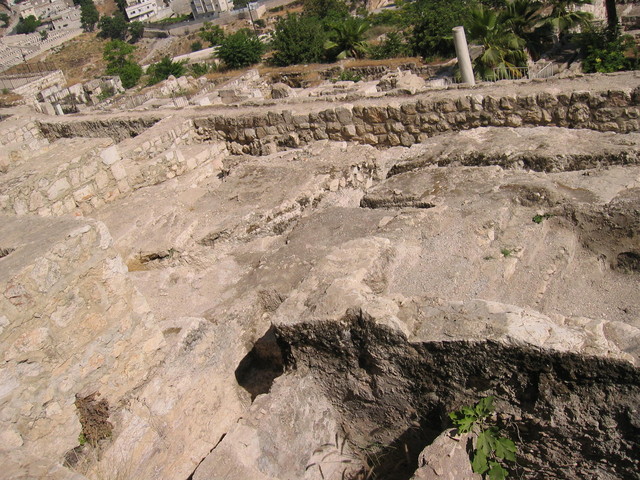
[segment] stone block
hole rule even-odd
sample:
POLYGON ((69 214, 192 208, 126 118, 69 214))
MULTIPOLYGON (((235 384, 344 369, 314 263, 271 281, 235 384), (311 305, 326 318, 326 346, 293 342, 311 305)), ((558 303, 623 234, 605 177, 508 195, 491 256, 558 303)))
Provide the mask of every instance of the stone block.
POLYGON ((77 190, 73 193, 73 197, 76 202, 82 202, 87 201, 93 197, 95 193, 95 190, 92 184, 89 184, 77 190))
POLYGON ((63 177, 55 181, 47 191, 47 196, 49 200, 55 200, 59 198, 67 191, 71 189, 71 186, 67 179, 63 177))
POLYGON ((125 178, 127 175, 126 171, 122 164, 123 163, 118 162, 111 165, 111 171, 116 181, 119 181, 125 178))
MULTIPOLYGON (((100 157, 102 161, 105 165, 109 166, 121 159, 120 153, 119 152, 117 146, 113 145, 106 148, 100 153, 100 157)), ((150 144, 145 148, 143 144, 143 149, 148 149, 150 146, 150 144)), ((147 143, 149 142, 144 142, 147 143)))

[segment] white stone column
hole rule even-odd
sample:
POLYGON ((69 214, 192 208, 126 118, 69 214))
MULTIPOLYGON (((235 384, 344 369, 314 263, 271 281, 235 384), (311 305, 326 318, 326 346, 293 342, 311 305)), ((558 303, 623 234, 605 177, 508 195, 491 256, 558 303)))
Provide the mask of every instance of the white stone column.
POLYGON ((470 85, 475 85, 475 81, 468 47, 464 30, 462 26, 453 27, 454 43, 456 52, 463 82, 470 85))

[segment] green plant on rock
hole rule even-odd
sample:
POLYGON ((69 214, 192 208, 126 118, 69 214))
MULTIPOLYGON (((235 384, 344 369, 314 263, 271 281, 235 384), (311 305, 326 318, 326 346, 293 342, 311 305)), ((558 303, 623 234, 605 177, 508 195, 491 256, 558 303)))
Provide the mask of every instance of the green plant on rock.
POLYGON ((540 224, 545 220, 550 218, 554 215, 545 213, 546 214, 536 214, 532 219, 533 222, 537 224, 540 224))
POLYGON ((508 438, 500 435, 500 431, 492 419, 495 410, 493 405, 494 397, 489 396, 482 399, 472 407, 468 406, 449 414, 460 435, 469 433, 475 435, 475 444, 471 459, 471 465, 474 472, 481 475, 486 479, 493 480, 503 480, 509 475, 506 466, 506 462, 515 462, 516 458, 517 448, 514 442, 508 438))

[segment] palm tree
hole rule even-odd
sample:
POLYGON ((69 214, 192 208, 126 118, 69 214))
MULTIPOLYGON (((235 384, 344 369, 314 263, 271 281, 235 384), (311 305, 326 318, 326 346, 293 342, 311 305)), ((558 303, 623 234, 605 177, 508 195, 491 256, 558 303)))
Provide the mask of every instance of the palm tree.
POLYGON ((617 31, 619 24, 617 13, 616 2, 615 0, 605 0, 605 3, 608 27, 610 31, 617 31))
POLYGON ((504 78, 520 78, 523 74, 519 67, 525 67, 528 59, 525 50, 525 41, 512 31, 510 25, 503 21, 499 14, 491 10, 481 7, 471 10, 466 29, 470 40, 481 43, 484 47, 484 53, 475 60, 474 69, 481 78, 493 79, 497 76, 504 78))
POLYGON ((545 44, 551 40, 552 34, 550 26, 542 15, 543 4, 537 1, 521 0, 511 0, 507 2, 505 9, 501 11, 499 21, 504 22, 508 29, 525 41, 527 50, 533 56, 538 58, 543 49, 545 44))
POLYGON ((589 25, 592 19, 592 14, 584 11, 577 10, 576 7, 584 5, 591 4, 593 0, 549 0, 548 3, 552 7, 551 12, 547 19, 549 23, 553 28, 555 36, 558 40, 568 31, 576 27, 589 25))
POLYGON ((354 17, 347 17, 344 21, 331 25, 330 39, 325 42, 325 49, 329 57, 333 59, 343 59, 348 57, 361 58, 365 56, 369 49, 367 42, 363 39, 365 34, 370 27, 369 23, 362 19, 354 17))

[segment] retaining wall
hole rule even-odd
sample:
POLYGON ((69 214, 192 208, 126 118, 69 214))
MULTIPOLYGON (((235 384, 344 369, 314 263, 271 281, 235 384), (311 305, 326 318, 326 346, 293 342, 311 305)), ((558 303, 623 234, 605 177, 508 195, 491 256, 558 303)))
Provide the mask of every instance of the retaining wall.
POLYGON ((256 113, 237 116, 213 116, 193 119, 198 141, 227 140, 231 153, 259 155, 269 154, 279 149, 298 146, 317 140, 348 141, 384 147, 401 145, 408 146, 419 143, 436 134, 485 126, 525 127, 538 126, 554 126, 626 133, 640 130, 640 86, 632 90, 583 91, 553 93, 547 92, 500 96, 475 93, 462 94, 456 97, 431 98, 398 102, 393 105, 357 105, 343 104, 337 107, 310 113, 293 113, 289 111, 256 113))
POLYGON ((59 151, 46 152, 30 166, 26 165, 9 171, 0 186, 0 212, 15 214, 36 214, 41 216, 62 215, 79 211, 86 214, 139 188, 157 184, 184 174, 208 163, 212 163, 214 168, 221 169, 223 156, 227 153, 224 142, 210 144, 188 145, 193 129, 191 121, 168 119, 149 132, 113 145, 111 139, 95 139, 88 148, 85 140, 76 138, 64 141, 60 149, 68 153, 63 160, 57 161, 62 155, 59 151))

